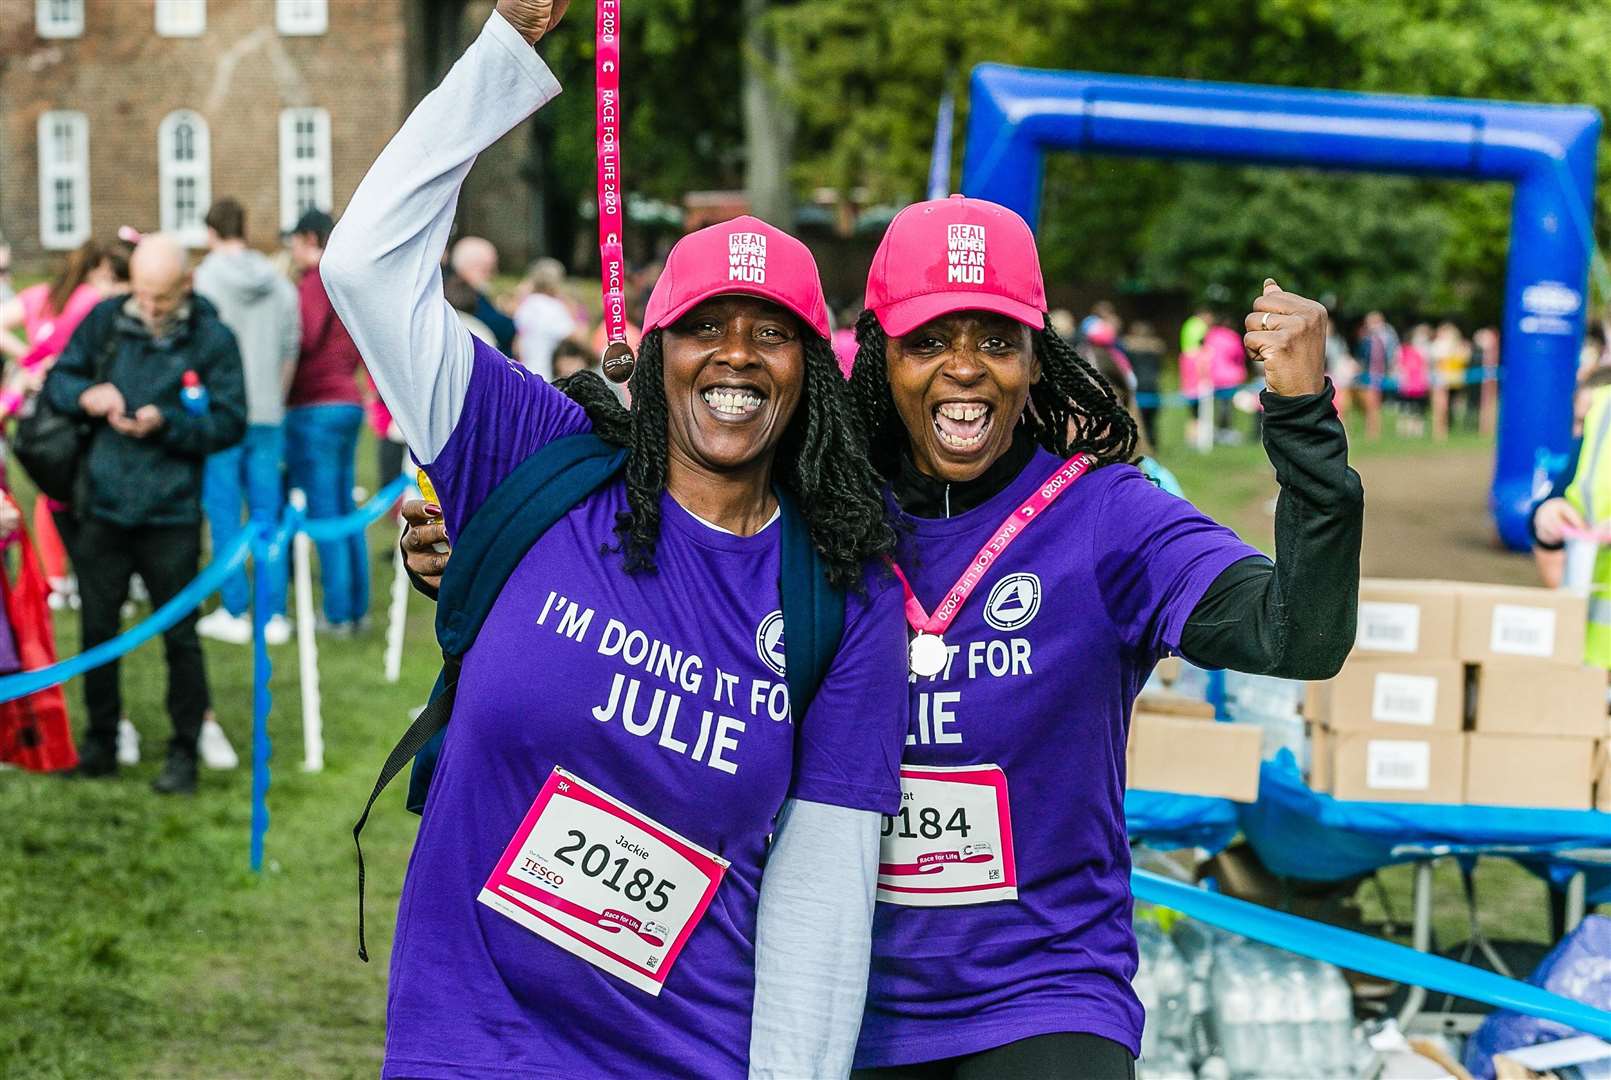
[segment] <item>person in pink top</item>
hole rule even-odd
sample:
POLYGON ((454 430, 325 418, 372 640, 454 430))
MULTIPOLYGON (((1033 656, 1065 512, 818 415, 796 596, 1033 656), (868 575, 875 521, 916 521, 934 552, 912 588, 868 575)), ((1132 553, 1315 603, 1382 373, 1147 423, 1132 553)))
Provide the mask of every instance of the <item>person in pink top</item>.
MULTIPOLYGON (((25 362, 30 371, 45 366, 58 355, 83 317, 101 300, 128 291, 128 247, 120 242, 109 246, 92 239, 70 252, 54 280, 23 289, 0 307, 0 353, 25 362), (25 340, 16 338, 14 331, 22 329, 25 340)), ((7 412, 15 412, 14 404, 7 412)))

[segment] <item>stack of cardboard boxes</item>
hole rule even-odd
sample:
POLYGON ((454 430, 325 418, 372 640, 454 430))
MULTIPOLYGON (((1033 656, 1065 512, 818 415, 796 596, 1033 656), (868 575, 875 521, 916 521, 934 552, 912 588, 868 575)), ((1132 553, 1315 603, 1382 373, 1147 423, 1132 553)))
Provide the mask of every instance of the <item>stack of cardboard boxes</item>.
MULTIPOLYGON (((1356 648, 1341 673, 1330 682, 1311 684, 1305 708, 1314 742, 1311 785, 1340 799, 1586 809, 1595 806, 1595 785, 1608 740, 1606 671, 1582 666, 1587 601, 1564 592, 1437 581, 1362 581, 1356 648)), ((1602 809, 1611 809, 1611 780, 1601 786, 1602 809)))

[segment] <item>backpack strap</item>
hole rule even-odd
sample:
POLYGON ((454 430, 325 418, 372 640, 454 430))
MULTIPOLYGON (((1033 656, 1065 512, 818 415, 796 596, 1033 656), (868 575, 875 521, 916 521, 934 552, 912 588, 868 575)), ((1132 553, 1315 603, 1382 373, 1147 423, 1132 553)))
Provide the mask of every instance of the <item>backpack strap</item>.
POLYGON ((364 930, 365 871, 360 836, 373 806, 388 784, 412 758, 416 764, 410 787, 410 809, 420 810, 452 708, 461 663, 513 570, 547 529, 620 472, 628 452, 588 433, 554 440, 528 457, 494 488, 460 533, 441 584, 435 627, 445 662, 429 702, 390 752, 353 831, 358 860, 359 926, 359 958, 368 961, 364 930))
POLYGON ((784 627, 786 674, 792 719, 798 731, 841 643, 846 605, 844 591, 828 582, 825 564, 811 540, 808 526, 788 493, 776 489, 781 511, 780 604, 784 627))

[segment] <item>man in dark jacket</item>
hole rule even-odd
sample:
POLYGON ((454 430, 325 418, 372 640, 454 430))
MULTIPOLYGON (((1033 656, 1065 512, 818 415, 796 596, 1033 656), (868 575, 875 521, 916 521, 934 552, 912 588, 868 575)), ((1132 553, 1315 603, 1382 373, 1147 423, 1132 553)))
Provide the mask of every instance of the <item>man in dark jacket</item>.
MULTIPOLYGON (((209 303, 191 292, 184 249, 169 237, 156 234, 141 241, 131 260, 131 296, 106 300, 87 314, 46 380, 43 392, 54 409, 92 419, 94 426, 74 507, 80 522, 76 556, 81 602, 82 645, 86 650, 117 635, 132 573, 140 573, 156 606, 166 602, 198 573, 201 543, 201 488, 205 457, 241 441, 247 425, 242 367, 236 340, 209 303)), ((169 674, 167 703, 174 730, 165 766, 153 786, 161 794, 195 791, 197 739, 210 698, 194 612, 163 635, 169 674)), ((81 743, 79 776, 110 776, 117 772, 115 745, 121 706, 117 662, 88 671, 83 680, 89 728, 81 743)))

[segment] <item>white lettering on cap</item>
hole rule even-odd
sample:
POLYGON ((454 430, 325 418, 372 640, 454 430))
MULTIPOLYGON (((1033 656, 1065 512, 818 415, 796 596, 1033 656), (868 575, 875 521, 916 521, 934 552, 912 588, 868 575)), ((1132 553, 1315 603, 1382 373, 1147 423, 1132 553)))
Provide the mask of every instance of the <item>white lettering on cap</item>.
POLYGON ((983 225, 963 224, 952 224, 947 227, 947 282, 982 286, 985 280, 986 230, 983 225))
POLYGON ((729 235, 729 280, 763 285, 766 280, 767 238, 764 234, 748 232, 737 232, 729 235))

